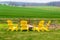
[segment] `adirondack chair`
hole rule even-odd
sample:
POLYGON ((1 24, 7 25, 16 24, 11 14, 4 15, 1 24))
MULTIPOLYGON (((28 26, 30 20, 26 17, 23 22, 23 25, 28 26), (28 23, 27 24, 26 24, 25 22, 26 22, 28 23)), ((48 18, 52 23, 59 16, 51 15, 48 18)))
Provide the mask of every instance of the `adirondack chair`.
POLYGON ((40 30, 44 31, 44 20, 41 20, 38 25, 38 27, 37 31, 40 32, 40 30))
POLYGON ((8 31, 11 30, 12 31, 16 30, 17 32, 18 28, 18 26, 17 24, 14 28, 13 22, 11 20, 7 20, 8 25, 9 27, 8 26, 8 31))
POLYGON ((29 28, 26 20, 22 20, 20 21, 21 31, 25 30, 29 31, 29 28))
POLYGON ((44 20, 40 20, 42 21, 39 21, 39 23, 37 27, 34 23, 33 26, 33 31, 35 31, 35 30, 39 32, 41 31, 39 30, 43 30, 44 24, 44 20))
POLYGON ((48 28, 51 22, 52 21, 48 21, 47 25, 45 27, 44 25, 44 21, 40 21, 38 27, 38 31, 37 29, 38 33, 40 29, 42 31, 46 30, 44 31, 49 31, 49 29, 48 28))

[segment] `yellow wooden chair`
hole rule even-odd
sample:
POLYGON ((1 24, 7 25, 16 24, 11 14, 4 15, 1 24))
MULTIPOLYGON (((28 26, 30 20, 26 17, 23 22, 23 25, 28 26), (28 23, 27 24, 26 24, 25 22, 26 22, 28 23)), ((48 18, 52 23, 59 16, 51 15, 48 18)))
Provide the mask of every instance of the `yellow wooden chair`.
POLYGON ((38 27, 37 31, 40 32, 40 30, 44 31, 44 22, 46 21, 42 20, 41 20, 38 25, 38 27))
POLYGON ((9 27, 8 26, 8 31, 11 30, 12 31, 16 30, 17 32, 18 28, 18 26, 17 24, 14 28, 13 22, 11 20, 7 20, 8 25, 9 27))
POLYGON ((39 33, 41 29, 43 31, 44 24, 44 20, 40 20, 42 21, 39 21, 39 23, 37 27, 34 23, 33 26, 33 31, 37 30, 39 33))
POLYGON ((44 21, 41 21, 38 26, 38 33, 40 29, 42 31, 46 30, 44 31, 49 31, 49 29, 48 28, 51 22, 52 21, 48 21, 47 25, 45 27, 44 25, 44 21))
POLYGON ((22 20, 20 21, 21 31, 25 30, 29 31, 29 28, 26 20, 22 20))

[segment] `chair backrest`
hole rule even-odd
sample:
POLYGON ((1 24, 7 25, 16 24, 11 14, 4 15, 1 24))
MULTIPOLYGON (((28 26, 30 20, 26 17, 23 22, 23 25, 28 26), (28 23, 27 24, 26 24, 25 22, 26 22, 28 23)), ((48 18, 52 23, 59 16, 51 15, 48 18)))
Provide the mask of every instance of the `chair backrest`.
POLYGON ((21 20, 20 22, 20 26, 24 28, 28 27, 26 26, 28 25, 26 20, 21 20))
POLYGON ((42 21, 39 21, 38 27, 40 27, 38 28, 44 27, 44 20, 40 20, 42 21))
POLYGON ((11 29, 13 26, 13 24, 11 20, 7 20, 8 25, 11 29))

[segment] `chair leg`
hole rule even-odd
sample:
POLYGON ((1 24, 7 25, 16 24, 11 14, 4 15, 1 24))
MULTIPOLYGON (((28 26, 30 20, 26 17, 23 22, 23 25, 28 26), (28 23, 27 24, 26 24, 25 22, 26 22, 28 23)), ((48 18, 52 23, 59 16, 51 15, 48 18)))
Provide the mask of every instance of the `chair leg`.
POLYGON ((49 31, 47 28, 44 30, 49 31))
POLYGON ((30 29, 27 29, 27 33, 29 30, 30 29))
POLYGON ((18 29, 15 30, 18 31, 18 29))
POLYGON ((34 31, 35 31, 35 28, 31 29, 34 31))
POLYGON ((44 32, 45 28, 44 30, 45 27, 42 27, 41 30, 42 31, 44 32))
POLYGON ((23 30, 21 29, 20 29, 21 31, 23 30))
POLYGON ((44 32, 44 29, 41 30, 44 32))
POLYGON ((11 31, 14 31, 14 29, 11 29, 11 31))
POLYGON ((40 32, 39 28, 37 31, 40 32))
POLYGON ((44 28, 45 31, 50 31, 46 28, 44 28))

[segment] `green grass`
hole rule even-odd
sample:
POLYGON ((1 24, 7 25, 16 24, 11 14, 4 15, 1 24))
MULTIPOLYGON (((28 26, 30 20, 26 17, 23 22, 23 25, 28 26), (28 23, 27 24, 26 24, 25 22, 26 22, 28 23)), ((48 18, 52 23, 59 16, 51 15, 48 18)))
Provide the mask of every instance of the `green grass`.
POLYGON ((60 7, 45 6, 35 7, 18 7, 6 6, 2 5, 4 6, 0 5, 0 17, 3 18, 17 18, 15 17, 19 18, 23 17, 24 18, 60 18, 60 7))
MULTIPOLYGON (((33 7, 35 8, 31 7, 32 8, 26 7, 16 7, 6 6, 2 5, 4 6, 0 5, 0 18, 14 18, 18 17, 19 18, 23 17, 28 18, 60 18, 60 8, 58 7, 47 6, 41 7, 43 6, 39 7, 33 7)), ((55 31, 57 30, 53 30, 49 32, 37 32, 31 31, 27 32, 26 30, 26 32, 22 31, 24 32, 18 31, 17 32, 15 31, 11 32, 13 31, 7 31, 7 29, 8 25, 6 24, 0 24, 0 40, 60 40, 60 30, 55 31)))
POLYGON ((60 40, 60 30, 56 31, 44 32, 34 32, 32 31, 26 32, 22 31, 24 32, 18 31, 17 32, 15 31, 11 32, 13 31, 7 31, 3 29, 1 29, 0 32, 0 40, 60 40))
POLYGON ((32 31, 28 31, 30 32, 25 31, 21 32, 22 31, 12 31, 14 32, 10 31, 7 31, 7 26, 8 28, 7 24, 1 24, 0 27, 0 40, 60 40, 60 30, 51 30, 48 32, 44 31, 46 32, 40 32, 34 31, 36 32, 32 31))

